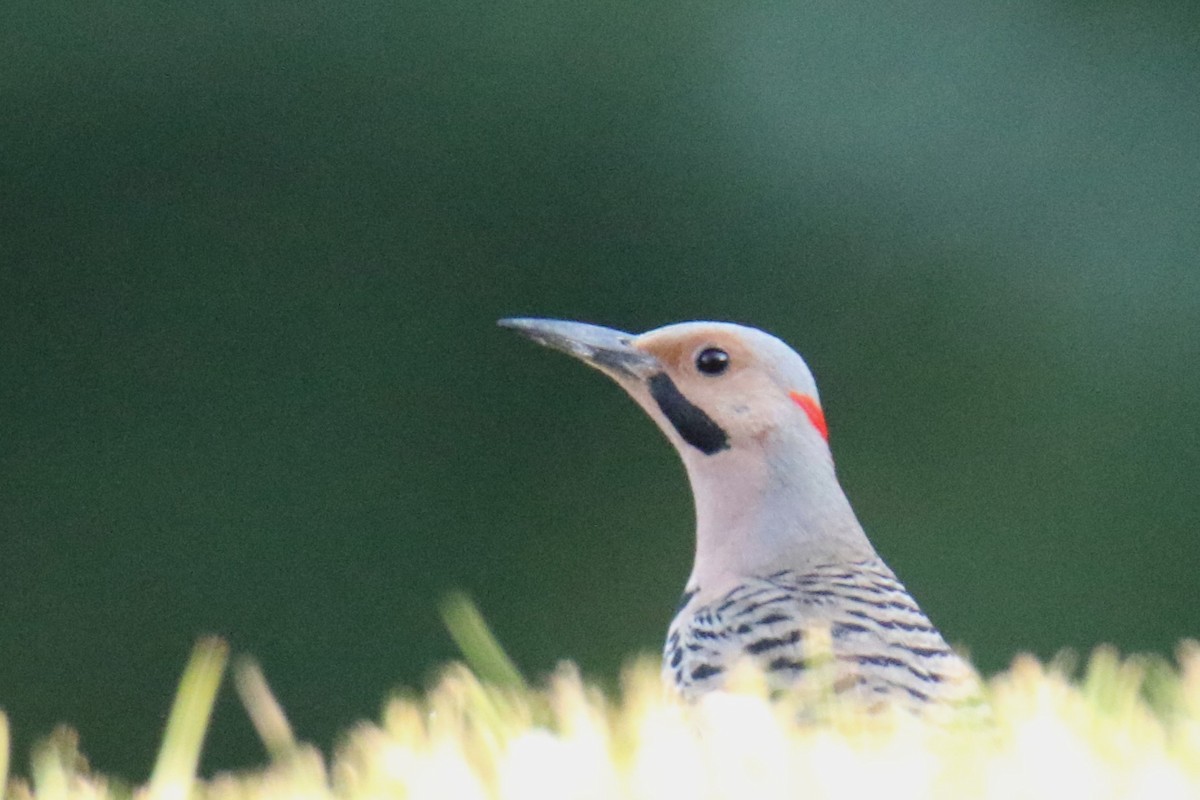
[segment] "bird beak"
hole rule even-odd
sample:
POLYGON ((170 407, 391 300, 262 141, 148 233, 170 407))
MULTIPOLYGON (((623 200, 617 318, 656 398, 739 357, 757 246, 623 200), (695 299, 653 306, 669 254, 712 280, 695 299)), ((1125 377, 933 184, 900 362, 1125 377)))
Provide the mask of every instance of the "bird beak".
POLYGON ((663 369, 657 359, 633 346, 634 335, 608 328, 577 322, 531 318, 505 318, 497 323, 502 327, 512 329, 545 346, 567 353, 616 378, 643 380, 663 369))

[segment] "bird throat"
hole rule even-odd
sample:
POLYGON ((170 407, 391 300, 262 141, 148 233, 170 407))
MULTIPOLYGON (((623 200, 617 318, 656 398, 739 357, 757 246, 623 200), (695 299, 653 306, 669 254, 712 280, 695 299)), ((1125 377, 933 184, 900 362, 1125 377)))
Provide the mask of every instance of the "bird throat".
POLYGON ((686 398, 667 374, 661 372, 649 377, 648 384, 650 393, 661 411, 683 440, 706 455, 711 455, 729 448, 727 432, 702 410, 686 398))

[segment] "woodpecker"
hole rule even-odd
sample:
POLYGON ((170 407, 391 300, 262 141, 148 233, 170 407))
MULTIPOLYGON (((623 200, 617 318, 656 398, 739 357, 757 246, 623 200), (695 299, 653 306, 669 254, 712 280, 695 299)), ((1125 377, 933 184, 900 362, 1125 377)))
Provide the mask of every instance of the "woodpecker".
POLYGON ((872 705, 894 705, 917 709, 974 695, 975 673, 953 651, 869 542, 836 477, 825 418, 814 379, 804 360, 783 341, 761 330, 729 323, 689 322, 669 325, 638 335, 584 323, 544 319, 512 318, 498 322, 541 344, 568 353, 613 378, 651 417, 681 455, 694 497, 696 524, 694 565, 676 614, 669 627, 663 655, 663 681, 689 699, 723 687, 738 661, 750 660, 762 670, 772 688, 787 690, 803 682, 817 654, 816 631, 828 631, 820 644, 833 667, 835 690, 852 693, 872 705))

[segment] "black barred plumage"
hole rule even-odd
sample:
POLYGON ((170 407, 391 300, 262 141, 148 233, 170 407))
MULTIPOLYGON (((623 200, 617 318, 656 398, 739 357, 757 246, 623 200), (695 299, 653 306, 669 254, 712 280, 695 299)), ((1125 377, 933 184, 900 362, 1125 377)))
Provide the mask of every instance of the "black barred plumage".
MULTIPOLYGON (((707 604, 681 609, 671 626, 664 652, 664 674, 686 696, 695 696, 719 687, 729 668, 743 659, 756 663, 776 689, 792 686, 813 655, 805 641, 806 631, 827 629, 831 638, 827 646, 837 664, 836 687, 873 698, 893 694, 896 700, 923 703, 939 695, 955 699, 964 697, 969 687, 969 669, 945 642, 888 568, 877 558, 848 565, 819 565, 804 573, 777 571, 763 577, 749 579, 707 604)), ((697 587, 688 597, 698 596, 704 587, 697 587)))

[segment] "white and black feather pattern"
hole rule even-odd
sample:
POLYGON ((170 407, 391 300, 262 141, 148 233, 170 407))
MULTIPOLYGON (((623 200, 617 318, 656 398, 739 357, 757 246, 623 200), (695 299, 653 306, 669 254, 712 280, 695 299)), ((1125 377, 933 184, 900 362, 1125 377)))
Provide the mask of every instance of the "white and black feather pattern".
POLYGON ((713 601, 693 607, 693 593, 685 595, 683 606, 671 625, 664 651, 663 679, 689 698, 721 687, 730 668, 749 658, 764 671, 772 688, 785 689, 801 680, 814 653, 806 637, 815 629, 828 628, 838 689, 909 706, 935 701, 964 699, 972 689, 972 671, 951 649, 888 567, 878 558, 849 564, 816 566, 806 571, 783 570, 747 580, 713 601))

